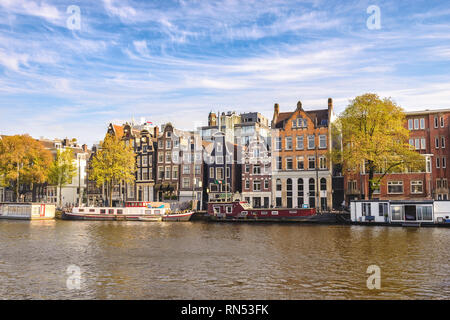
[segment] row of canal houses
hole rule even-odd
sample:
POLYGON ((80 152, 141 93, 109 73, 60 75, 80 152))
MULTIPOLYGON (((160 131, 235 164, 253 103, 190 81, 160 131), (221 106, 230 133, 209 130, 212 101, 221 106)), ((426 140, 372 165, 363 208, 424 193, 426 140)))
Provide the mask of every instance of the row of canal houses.
MULTIPOLYGON (((113 201, 117 206, 126 201, 171 201, 180 203, 194 201, 199 209, 204 209, 208 201, 246 200, 255 207, 317 207, 326 210, 339 206, 343 199, 343 176, 333 166, 326 154, 331 150, 331 129, 330 124, 334 119, 332 100, 329 98, 327 109, 305 111, 300 101, 293 112, 280 112, 279 104, 275 104, 272 122, 260 113, 254 112, 239 114, 235 112, 209 112, 208 125, 192 131, 179 130, 170 123, 163 124, 160 128, 142 120, 139 125, 132 122, 121 125, 110 124, 106 133, 120 137, 128 145, 132 145, 136 155, 136 180, 131 184, 123 182, 114 188, 113 201), (333 183, 342 192, 333 198, 332 191, 333 183)), ((105 198, 105 192, 88 179, 87 193, 89 205, 100 205, 105 198)), ((92 156, 99 147, 94 145, 92 156)))
MULTIPOLYGON (((194 201, 198 209, 205 209, 208 201, 246 200, 254 207, 313 207, 321 211, 341 208, 342 204, 349 205, 351 200, 366 199, 367 191, 364 187, 368 178, 364 170, 364 165, 356 172, 343 172, 338 165, 333 164, 328 156, 332 149, 340 146, 341 142, 338 135, 334 134, 332 123, 335 119, 331 97, 326 108, 315 110, 305 110, 299 101, 294 111, 281 112, 278 104, 274 105, 273 117, 271 121, 258 112, 238 114, 234 112, 209 112, 208 125, 191 131, 178 130, 170 122, 158 127, 142 120, 140 124, 128 123, 121 125, 109 124, 108 133, 118 136, 133 147, 136 155, 136 181, 132 184, 121 183, 114 189, 113 202, 118 205, 126 201, 170 201, 180 203, 194 201)), ((423 155, 427 165, 425 172, 398 172, 386 175, 380 189, 375 192, 375 198, 384 199, 424 200, 429 199, 445 200, 449 198, 448 180, 450 173, 446 160, 450 158, 449 149, 449 119, 450 110, 441 109, 407 113, 406 127, 410 130, 410 144, 423 155)), ((87 194, 89 204, 100 204, 104 199, 104 192, 88 179, 87 194)), ((94 146, 93 155, 99 146, 94 146)))

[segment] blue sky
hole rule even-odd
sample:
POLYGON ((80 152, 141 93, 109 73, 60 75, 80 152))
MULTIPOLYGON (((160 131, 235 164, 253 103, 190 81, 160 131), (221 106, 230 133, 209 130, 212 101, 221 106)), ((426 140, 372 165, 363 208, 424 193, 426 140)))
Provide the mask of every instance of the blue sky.
POLYGON ((81 142, 91 144, 103 138, 108 122, 122 122, 143 117, 158 124, 170 121, 182 129, 191 129, 206 122, 210 110, 260 111, 271 119, 274 103, 279 103, 281 111, 292 111, 300 99, 305 109, 325 108, 329 97, 333 97, 336 113, 342 111, 350 99, 368 91, 391 97, 407 110, 450 108, 450 5, 448 1, 332 1, 236 0, 214 1, 200 0, 154 1, 116 0, 80 1, 0 0, 0 134, 28 133, 36 137, 56 138, 75 137, 81 142), (80 7, 80 30, 67 28, 67 8, 72 5, 80 7), (381 15, 381 29, 368 29, 366 22, 371 15, 366 9, 372 5, 379 6, 381 15))

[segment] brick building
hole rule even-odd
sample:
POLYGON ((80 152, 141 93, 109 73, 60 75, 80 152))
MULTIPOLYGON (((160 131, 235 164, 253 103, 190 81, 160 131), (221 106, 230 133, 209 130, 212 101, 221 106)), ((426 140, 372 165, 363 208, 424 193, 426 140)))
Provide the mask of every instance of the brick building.
MULTIPOLYGON (((450 109, 443 109, 441 110, 431 110, 407 112, 405 126, 410 132, 410 137, 409 142, 414 149, 424 156, 425 167, 421 172, 400 172, 387 174, 383 179, 379 189, 374 192, 373 197, 379 199, 383 199, 421 200, 430 199, 445 200, 449 199, 448 179, 450 178, 450 170, 447 162, 450 157, 449 143, 450 131, 449 125, 450 117, 450 109)), ((345 188, 346 202, 355 199, 363 199, 367 198, 368 192, 368 176, 362 167, 360 174, 345 174, 345 188)))
POLYGON ((255 136, 247 145, 243 147, 242 162, 242 199, 246 201, 255 208, 269 208, 272 203, 272 170, 271 147, 263 137, 255 136))
POLYGON ((326 210, 332 207, 332 164, 327 155, 331 150, 331 123, 334 119, 332 99, 328 99, 328 108, 317 110, 304 110, 300 101, 295 111, 280 113, 279 104, 275 104, 272 125, 272 152, 273 158, 272 201, 276 207, 317 207, 322 210, 326 210))

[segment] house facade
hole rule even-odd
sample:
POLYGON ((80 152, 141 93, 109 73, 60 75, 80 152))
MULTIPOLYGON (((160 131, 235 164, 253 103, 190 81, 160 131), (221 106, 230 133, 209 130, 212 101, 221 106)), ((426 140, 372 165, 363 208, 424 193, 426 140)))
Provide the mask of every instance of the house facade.
POLYGON ((295 111, 280 113, 279 104, 275 104, 272 126, 272 202, 275 207, 301 208, 302 207, 317 208, 324 211, 332 208, 332 163, 327 155, 331 150, 331 123, 334 119, 332 99, 330 97, 327 109, 313 110, 304 110, 300 101, 295 111))
POLYGON ((243 148, 241 171, 242 171, 242 180, 241 184, 242 188, 242 199, 246 201, 255 208, 270 208, 272 205, 272 169, 271 146, 262 136, 254 136, 243 148))
MULTIPOLYGON (((449 123, 450 119, 450 109, 445 109, 441 110, 431 110, 411 112, 406 112, 406 120, 404 126, 409 130, 410 134, 409 142, 412 148, 413 148, 424 157, 424 169, 419 172, 396 172, 385 175, 379 188, 374 191, 373 198, 384 200, 448 200, 449 196, 448 179, 450 179, 450 170, 447 162, 450 157, 449 143, 450 131, 449 123)), ((368 192, 368 177, 363 167, 358 174, 345 173, 345 195, 347 204, 352 200, 363 200, 367 198, 368 192)))

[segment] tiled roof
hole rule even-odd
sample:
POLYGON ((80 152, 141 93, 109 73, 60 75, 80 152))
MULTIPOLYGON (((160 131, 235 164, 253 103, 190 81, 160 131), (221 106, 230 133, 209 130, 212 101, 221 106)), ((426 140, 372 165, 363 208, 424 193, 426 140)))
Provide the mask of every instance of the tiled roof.
MULTIPOLYGON (((321 109, 319 110, 310 110, 308 111, 304 110, 305 113, 310 117, 313 122, 315 122, 316 117, 317 119, 317 124, 321 126, 322 120, 328 120, 328 109, 321 109)), ((290 118, 294 112, 281 112, 283 113, 279 113, 275 124, 274 123, 274 128, 283 128, 284 126, 284 122, 290 118)))

